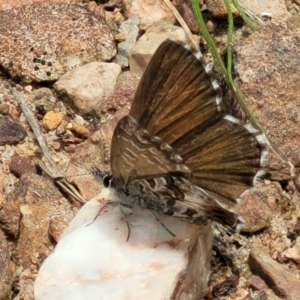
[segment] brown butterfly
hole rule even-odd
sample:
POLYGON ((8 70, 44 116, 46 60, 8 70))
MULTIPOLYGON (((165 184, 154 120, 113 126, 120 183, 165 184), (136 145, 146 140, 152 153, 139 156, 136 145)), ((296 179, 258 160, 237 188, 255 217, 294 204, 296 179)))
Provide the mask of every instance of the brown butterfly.
POLYGON ((175 217, 194 224, 207 224, 211 219, 227 226, 236 227, 241 221, 231 209, 238 200, 240 195, 265 173, 262 169, 266 162, 266 150, 264 150, 264 139, 260 132, 249 124, 245 125, 243 122, 228 114, 218 83, 210 76, 211 70, 205 63, 200 52, 194 53, 185 47, 171 40, 167 40, 160 45, 150 61, 137 89, 129 114, 119 121, 113 135, 111 149, 111 176, 103 181, 118 193, 120 207, 131 207, 138 206, 151 212, 175 217))

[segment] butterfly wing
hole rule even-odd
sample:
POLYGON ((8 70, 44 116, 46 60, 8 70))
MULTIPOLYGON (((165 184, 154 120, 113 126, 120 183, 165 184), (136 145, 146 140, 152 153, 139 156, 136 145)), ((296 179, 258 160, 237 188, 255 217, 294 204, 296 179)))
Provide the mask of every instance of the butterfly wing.
POLYGON ((161 44, 153 56, 140 82, 131 107, 130 114, 138 123, 152 135, 160 137, 163 141, 171 145, 175 152, 181 155, 186 166, 192 170, 190 181, 194 184, 206 190, 223 201, 235 202, 237 197, 246 189, 253 184, 254 179, 261 167, 261 159, 263 148, 261 143, 262 139, 259 133, 232 117, 227 115, 222 101, 220 88, 208 73, 208 69, 203 62, 200 53, 195 55, 183 46, 172 41, 168 40, 161 44))
POLYGON ((113 177, 121 182, 125 187, 135 179, 140 179, 155 178, 164 176, 168 174, 172 174, 184 177, 188 177, 190 174, 190 170, 183 164, 180 156, 176 155, 171 147, 164 143, 157 137, 153 137, 136 122, 132 117, 128 115, 122 118, 118 123, 113 135, 111 148, 112 148, 113 155, 111 155, 111 165, 113 177))
POLYGON ((223 116, 223 107, 221 99, 221 90, 217 85, 213 85, 211 79, 207 74, 200 61, 189 51, 182 46, 170 40, 167 40, 159 46, 148 65, 139 84, 130 111, 130 115, 144 128, 153 136, 158 136, 166 143, 172 145, 197 128, 199 134, 208 127, 218 122, 223 116))
POLYGON ((172 215, 185 221, 196 224, 207 224, 209 218, 225 225, 233 227, 238 225, 238 220, 236 215, 222 206, 205 191, 193 185, 190 181, 185 179, 185 177, 190 177, 190 170, 184 165, 180 156, 176 155, 172 148, 161 141, 161 139, 152 136, 137 123, 132 117, 128 115, 122 118, 115 129, 112 141, 112 147, 111 164, 114 183, 115 187, 122 193, 130 197, 129 205, 133 205, 137 203, 144 209, 148 209, 152 211, 168 215, 172 215))

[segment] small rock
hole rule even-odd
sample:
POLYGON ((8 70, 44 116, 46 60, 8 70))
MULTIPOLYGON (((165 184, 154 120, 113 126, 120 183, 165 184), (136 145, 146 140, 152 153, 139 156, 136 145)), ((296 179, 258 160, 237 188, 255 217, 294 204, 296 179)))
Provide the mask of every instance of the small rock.
POLYGON ((235 275, 233 275, 227 278, 223 281, 222 282, 215 285, 212 290, 212 294, 216 297, 227 295, 231 290, 235 289, 238 284, 239 280, 239 277, 235 275))
POLYGON ((264 281, 265 280, 262 280, 259 276, 253 275, 252 276, 250 282, 250 286, 253 290, 257 291, 265 289, 269 288, 268 287, 264 281))
POLYGON ((263 203, 260 197, 250 190, 245 194, 241 203, 237 209, 237 213, 242 217, 244 221, 242 229, 243 232, 255 232, 269 225, 270 221, 271 214, 271 210, 263 203))
POLYGON ((20 114, 20 113, 16 108, 16 106, 10 106, 9 109, 8 115, 13 119, 11 120, 18 121, 20 114))
POLYGON ((84 7, 78 5, 66 4, 61 4, 37 3, 39 4, 28 5, 3 11, 0 16, 0 64, 14 77, 22 78, 24 82, 41 81, 52 81, 57 79, 67 71, 91 61, 104 61, 111 60, 116 54, 116 49, 113 36, 109 28, 100 17, 84 7))
POLYGON ((141 22, 140 27, 141 30, 145 30, 156 22, 163 21, 167 22, 171 24, 175 22, 175 18, 172 12, 164 3, 159 0, 126 0, 123 1, 124 5, 124 10, 126 13, 126 17, 128 18, 136 16, 140 18, 141 22))
POLYGON ((295 262, 300 263, 300 240, 299 237, 293 247, 286 250, 282 253, 284 256, 295 261, 295 262))
POLYGON ((129 54, 131 51, 133 47, 136 42, 139 32, 139 28, 140 20, 138 17, 132 17, 122 23, 119 29, 119 32, 123 34, 125 36, 125 40, 119 43, 118 46, 118 53, 116 59, 118 64, 122 67, 128 67, 128 60, 129 54))
POLYGON ((191 2, 188 0, 178 0, 172 2, 179 13, 182 17, 189 28, 193 33, 198 34, 199 32, 199 28, 194 16, 191 6, 191 2))
POLYGON ((118 78, 117 85, 112 95, 107 98, 106 103, 108 109, 111 110, 117 110, 123 107, 127 106, 129 107, 134 97, 134 95, 138 85, 139 79, 134 75, 130 72, 123 72, 118 78))
POLYGON ((72 130, 78 134, 80 136, 87 138, 89 137, 91 133, 90 133, 89 129, 85 127, 85 126, 75 122, 72 125, 72 130))
POLYGON ((20 155, 20 156, 31 157, 31 158, 36 156, 39 152, 40 154, 40 148, 38 147, 32 142, 25 141, 24 143, 20 143, 18 144, 16 149, 16 153, 20 155))
POLYGON ((0 106, 0 114, 5 115, 7 115, 9 111, 9 105, 5 103, 1 103, 0 106))
POLYGON ((249 294, 246 289, 241 288, 237 290, 236 295, 238 297, 241 299, 246 299, 244 300, 248 299, 245 297, 249 294))
POLYGON ((1 229, 0 231, 0 267, 1 265, 0 272, 0 299, 8 299, 8 295, 12 294, 11 293, 11 289, 13 277, 11 276, 13 275, 10 268, 10 257, 8 244, 5 236, 1 229))
POLYGON ((9 167, 11 172, 17 176, 17 177, 21 177, 24 174, 29 172, 36 173, 36 169, 32 162, 28 157, 20 156, 17 155, 12 157, 9 167))
MULTIPOLYGON (((227 16, 227 10, 225 4, 223 0, 206 0, 206 3, 208 11, 210 11, 214 17, 223 18, 227 16)), ((235 17, 238 16, 239 16, 239 14, 233 3, 229 2, 232 13, 235 17)))
POLYGON ((51 130, 56 129, 62 121, 63 119, 63 114, 59 112, 49 111, 51 112, 46 113, 46 114, 43 119, 43 125, 46 129, 51 130))
POLYGON ((24 268, 29 268, 34 260, 37 263, 41 262, 50 251, 51 243, 48 233, 48 229, 54 215, 63 221, 52 224, 52 226, 58 225, 60 232, 67 226, 77 209, 72 208, 66 199, 65 200, 58 190, 50 180, 32 173, 25 173, 22 177, 15 185, 15 189, 7 196, 7 200, 0 213, 0 221, 4 227, 6 232, 13 236, 18 236, 14 249, 14 253, 18 258, 22 260, 24 268))
POLYGON ((105 19, 106 14, 104 8, 102 6, 98 5, 97 4, 95 1, 91 1, 87 3, 86 6, 88 9, 100 17, 100 18, 105 19))
POLYGON ((120 65, 113 63, 109 63, 93 62, 77 68, 68 72, 59 79, 54 85, 55 88, 58 92, 68 96, 68 99, 72 100, 74 105, 81 114, 88 114, 96 106, 100 106, 105 99, 111 95, 114 90, 118 77, 121 71, 120 65))
POLYGON ((295 224, 293 229, 295 233, 299 236, 300 236, 300 221, 298 220, 296 224, 295 224))
POLYGON ((56 99, 53 94, 51 90, 47 88, 42 87, 44 88, 40 88, 33 91, 29 94, 28 101, 29 103, 33 102, 36 108, 39 113, 44 115, 46 113, 53 110, 55 106, 55 103, 56 99))
POLYGON ((144 35, 142 35, 133 48, 130 54, 129 59, 130 71, 139 77, 141 77, 150 59, 158 47, 164 40, 169 39, 176 41, 182 42, 190 45, 190 41, 185 32, 181 27, 175 26, 169 23, 165 22, 158 22, 148 28, 144 35))
POLYGON ((207 30, 211 33, 215 31, 217 27, 217 26, 216 22, 214 22, 210 20, 208 20, 206 24, 207 30))
POLYGON ((11 144, 16 144, 27 136, 27 134, 25 130, 22 126, 17 123, 11 121, 8 117, 0 116, 0 145, 11 144))
POLYGON ((71 154, 75 153, 76 149, 76 146, 72 144, 72 145, 65 146, 64 149, 67 153, 71 154))
MULTIPOLYGON (((66 132, 66 128, 67 124, 66 122, 65 126, 61 124, 56 128, 56 134, 57 136, 61 136, 66 132)), ((62 122, 64 122, 63 120, 62 122)))
POLYGON ((57 150, 60 149, 61 145, 59 142, 53 142, 52 145, 53 149, 57 150))
POLYGON ((197 226, 186 223, 179 220, 161 215, 161 222, 176 232, 176 237, 172 237, 148 211, 135 210, 133 214, 128 216, 131 227, 130 239, 126 242, 127 232, 126 224, 119 209, 110 205, 96 218, 104 204, 112 199, 116 199, 115 194, 111 194, 108 189, 103 189, 101 194, 88 201, 76 216, 60 238, 54 252, 44 262, 40 269, 34 285, 35 300, 71 299, 74 294, 73 299, 97 299, 109 294, 108 299, 174 299, 174 295, 180 295, 181 300, 194 299, 202 299, 209 276, 209 260, 211 253, 211 226, 197 226), (78 263, 84 258, 84 263, 78 263), (134 257, 134 261, 129 257, 134 257))
POLYGON ((282 253, 278 253, 278 255, 276 259, 278 262, 282 264, 287 262, 289 259, 282 253))
MULTIPOLYGON (((297 14, 295 14, 289 17, 288 21, 287 19, 287 24, 289 29, 295 32, 299 32, 300 24, 300 16, 298 12, 297 14)), ((300 2, 299 0, 298 1, 300 2)), ((299 3, 298 4, 299 6, 299 3)))
POLYGON ((83 117, 77 114, 75 114, 73 120, 74 122, 82 125, 85 125, 86 122, 83 117))
POLYGON ((30 93, 31 92, 33 87, 31 86, 33 85, 28 85, 24 87, 24 91, 27 91, 25 92, 30 93))
MULTIPOLYGON (((121 33, 117 33, 115 36, 115 40, 119 42, 124 42, 126 40, 126 36, 125 34, 120 32, 121 33)), ((118 50, 118 55, 120 51, 121 50, 118 50)), ((118 61, 117 59, 118 64, 122 65, 118 62, 118 61)))
POLYGON ((253 245, 249 258, 249 265, 253 273, 258 275, 266 282, 268 286, 272 288, 277 295, 282 299, 291 300, 300 300, 300 282, 293 273, 289 271, 286 267, 273 260, 269 255, 266 248, 258 245, 253 245))

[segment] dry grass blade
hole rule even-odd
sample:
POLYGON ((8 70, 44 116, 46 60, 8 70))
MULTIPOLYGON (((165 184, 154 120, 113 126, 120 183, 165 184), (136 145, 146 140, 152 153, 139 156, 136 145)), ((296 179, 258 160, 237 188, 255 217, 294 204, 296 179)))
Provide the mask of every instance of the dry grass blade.
POLYGON ((191 41, 193 45, 194 49, 198 51, 199 50, 199 46, 195 40, 195 39, 189 28, 186 23, 176 9, 173 5, 169 0, 163 0, 165 3, 173 13, 177 20, 181 25, 182 27, 185 31, 191 41))
POLYGON ((73 197, 81 202, 85 203, 86 201, 78 192, 72 185, 64 180, 65 174, 55 162, 52 157, 46 145, 42 135, 38 124, 33 115, 31 111, 27 106, 24 100, 23 95, 14 88, 13 87, 12 92, 20 107, 23 113, 31 127, 35 135, 43 153, 53 168, 54 174, 52 173, 40 159, 35 159, 35 163, 50 177, 66 192, 73 197))
POLYGON ((24 100, 23 95, 19 92, 18 92, 16 88, 12 88, 12 92, 20 107, 23 113, 31 127, 35 135, 43 153, 55 171, 54 177, 64 177, 64 173, 55 162, 52 158, 52 157, 46 145, 40 130, 39 126, 34 117, 31 111, 27 106, 24 100))

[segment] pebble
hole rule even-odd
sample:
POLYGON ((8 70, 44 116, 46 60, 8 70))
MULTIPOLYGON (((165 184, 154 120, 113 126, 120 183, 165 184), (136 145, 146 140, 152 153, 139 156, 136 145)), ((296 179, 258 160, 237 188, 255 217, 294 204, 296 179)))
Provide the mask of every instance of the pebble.
POLYGON ((11 287, 13 279, 13 275, 10 266, 10 255, 8 243, 6 239, 6 237, 2 230, 0 230, 0 266, 1 264, 0 273, 0 299, 7 299, 7 295, 11 294, 11 287))
POLYGON ((262 280, 259 276, 253 275, 252 276, 250 282, 250 287, 254 290, 258 291, 259 290, 267 289, 268 287, 264 280, 262 280))
POLYGON ((0 145, 11 144, 16 144, 27 136, 26 130, 19 124, 11 121, 8 117, 4 117, 0 116, 0 145))
POLYGON ((139 28, 140 20, 138 17, 133 17, 121 23, 119 30, 119 35, 122 35, 126 38, 118 44, 118 53, 116 59, 118 64, 122 67, 128 67, 128 60, 129 54, 131 51, 133 47, 136 42, 139 32, 139 28))
POLYGON ((43 119, 43 125, 46 129, 51 130, 56 129, 59 125, 61 122, 63 118, 63 114, 59 112, 49 111, 51 112, 46 113, 46 114, 43 119))
POLYGON ((265 247, 253 245, 249 258, 249 265, 252 271, 257 274, 270 286, 272 286, 273 291, 279 296, 281 296, 281 299, 292 300, 300 300, 300 283, 293 272, 289 271, 286 267, 273 260, 269 255, 265 247))
POLYGON ((82 125, 82 124, 74 122, 72 125, 72 130, 78 134, 79 135, 83 137, 87 138, 89 137, 91 133, 90 133, 89 129, 82 125))
POLYGON ((12 157, 9 167, 10 171, 18 177, 20 177, 24 174, 29 172, 34 173, 36 173, 36 169, 32 162, 29 158, 24 156, 19 156, 17 155, 12 157))
POLYGON ((76 111, 83 115, 88 114, 97 106, 101 106, 105 99, 113 93, 118 77, 121 72, 121 67, 115 63, 93 62, 77 68, 68 72, 59 79, 54 85, 54 87, 58 93, 63 95, 68 98, 76 111))
POLYGON ((140 29, 145 30, 154 24, 158 22, 163 21, 173 24, 175 20, 174 14, 172 12, 162 1, 158 0, 133 0, 129 1, 124 1, 124 9, 127 19, 134 16, 138 16, 141 20, 140 29))

